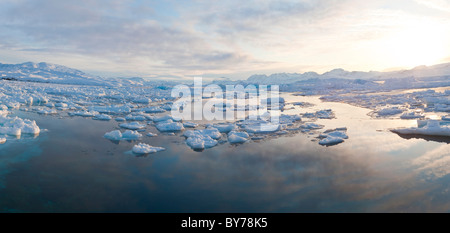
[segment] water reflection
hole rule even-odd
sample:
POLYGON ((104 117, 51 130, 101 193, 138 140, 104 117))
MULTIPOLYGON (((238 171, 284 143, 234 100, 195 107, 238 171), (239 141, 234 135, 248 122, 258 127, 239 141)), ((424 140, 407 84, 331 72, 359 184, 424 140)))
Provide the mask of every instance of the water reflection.
MULTIPOLYGON (((216 147, 199 152, 192 151, 186 144, 182 134, 160 134, 156 137, 143 136, 141 142, 156 146, 166 147, 166 151, 139 157, 129 152, 136 142, 124 141, 115 144, 103 137, 104 133, 119 129, 118 122, 95 121, 79 117, 65 118, 30 116, 43 128, 49 128, 48 132, 26 143, 8 144, 10 149, 0 151, 0 158, 13 157, 18 162, 12 163, 0 160, 1 171, 8 170, 0 176, 4 186, 0 191, 0 212, 41 212, 331 212, 448 211, 450 199, 446 196, 450 169, 449 145, 415 138, 406 140, 387 130, 394 127, 410 127, 411 121, 404 120, 372 119, 366 115, 370 110, 337 103, 323 103, 316 97, 286 96, 286 101, 309 102, 315 104, 306 108, 296 107, 288 111, 308 112, 329 108, 335 111, 337 118, 332 120, 322 119, 317 122, 326 126, 323 130, 346 126, 349 137, 344 143, 331 147, 323 147, 314 142, 315 134, 292 133, 239 144, 221 143, 216 147)), ((148 126, 143 134, 156 132, 154 126, 148 126)))

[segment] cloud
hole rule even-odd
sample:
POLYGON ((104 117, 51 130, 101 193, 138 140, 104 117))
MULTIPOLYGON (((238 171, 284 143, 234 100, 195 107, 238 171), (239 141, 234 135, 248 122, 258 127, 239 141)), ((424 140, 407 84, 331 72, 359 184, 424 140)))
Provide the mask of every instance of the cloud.
POLYGON ((416 0, 417 3, 421 4, 430 8, 435 9, 446 12, 450 12, 450 4, 448 1, 444 0, 416 0))

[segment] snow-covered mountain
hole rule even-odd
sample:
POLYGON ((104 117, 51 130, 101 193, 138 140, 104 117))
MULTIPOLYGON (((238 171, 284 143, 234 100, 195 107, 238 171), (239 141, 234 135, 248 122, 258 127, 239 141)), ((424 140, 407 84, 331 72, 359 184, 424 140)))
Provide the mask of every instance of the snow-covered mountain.
POLYGON ((102 86, 107 84, 104 79, 97 77, 91 76, 79 70, 74 69, 66 67, 61 65, 51 64, 43 62, 39 63, 28 62, 20 64, 4 64, 0 63, 0 79, 6 79, 22 81, 39 82, 66 84, 95 85, 102 85, 102 86))
POLYGON ((450 76, 450 63, 445 63, 443 64, 428 66, 419 66, 409 70, 403 70, 387 72, 369 71, 371 72, 353 71, 347 71, 343 69, 336 69, 320 74, 314 72, 298 73, 278 73, 269 75, 264 75, 258 74, 250 76, 246 81, 250 83, 261 84, 287 84, 310 79, 353 79, 376 80, 384 80, 394 78, 402 78, 413 77, 417 78, 441 76, 450 76))

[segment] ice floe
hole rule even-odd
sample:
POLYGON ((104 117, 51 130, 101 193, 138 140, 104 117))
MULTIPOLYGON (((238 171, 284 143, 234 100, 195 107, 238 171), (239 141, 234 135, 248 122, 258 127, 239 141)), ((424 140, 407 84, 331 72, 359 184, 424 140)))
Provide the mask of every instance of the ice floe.
POLYGON ((229 143, 233 144, 234 143, 241 143, 246 142, 249 138, 249 137, 248 133, 244 132, 242 132, 232 131, 228 133, 228 139, 229 143))
POLYGON ((425 126, 421 127, 400 128, 398 129, 391 129, 391 131, 400 134, 405 134, 409 135, 414 134, 418 135, 439 136, 450 136, 450 127, 444 125, 440 125, 440 122, 437 120, 427 120, 427 124, 425 126))
POLYGON ((128 129, 135 130, 142 129, 146 127, 146 125, 141 124, 138 122, 131 122, 129 123, 123 123, 119 125, 120 127, 128 129))
POLYGON ((162 147, 155 147, 144 143, 140 143, 132 147, 132 152, 138 154, 145 154, 154 153, 158 152, 163 151, 166 149, 162 147))

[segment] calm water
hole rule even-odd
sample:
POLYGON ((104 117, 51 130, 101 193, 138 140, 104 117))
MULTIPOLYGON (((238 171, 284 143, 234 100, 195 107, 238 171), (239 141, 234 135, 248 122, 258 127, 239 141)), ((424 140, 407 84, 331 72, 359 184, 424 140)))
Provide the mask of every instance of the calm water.
POLYGON ((116 144, 102 137, 104 133, 118 128, 118 122, 112 121, 107 122, 78 117, 41 116, 33 113, 16 111, 15 115, 36 120, 41 129, 48 129, 37 137, 23 137, 19 140, 8 138, 7 142, 0 146, 0 212, 383 212, 450 211, 450 144, 444 141, 416 138, 406 139, 388 131, 389 128, 415 125, 415 120, 370 119, 367 115, 370 110, 339 103, 323 103, 316 97, 300 97, 285 95, 287 101, 304 101, 316 103, 312 108, 288 110, 295 113, 331 108, 336 112, 337 120, 319 120, 318 123, 326 125, 325 129, 346 126, 350 138, 343 143, 332 147, 319 146, 314 135, 299 133, 237 145, 225 143, 202 152, 192 151, 184 142, 182 135, 171 136, 158 133, 154 126, 148 126, 145 132, 157 132, 159 137, 144 137, 142 141, 151 145, 166 147, 166 151, 139 157, 132 154, 130 150, 136 142, 123 141, 116 144))

